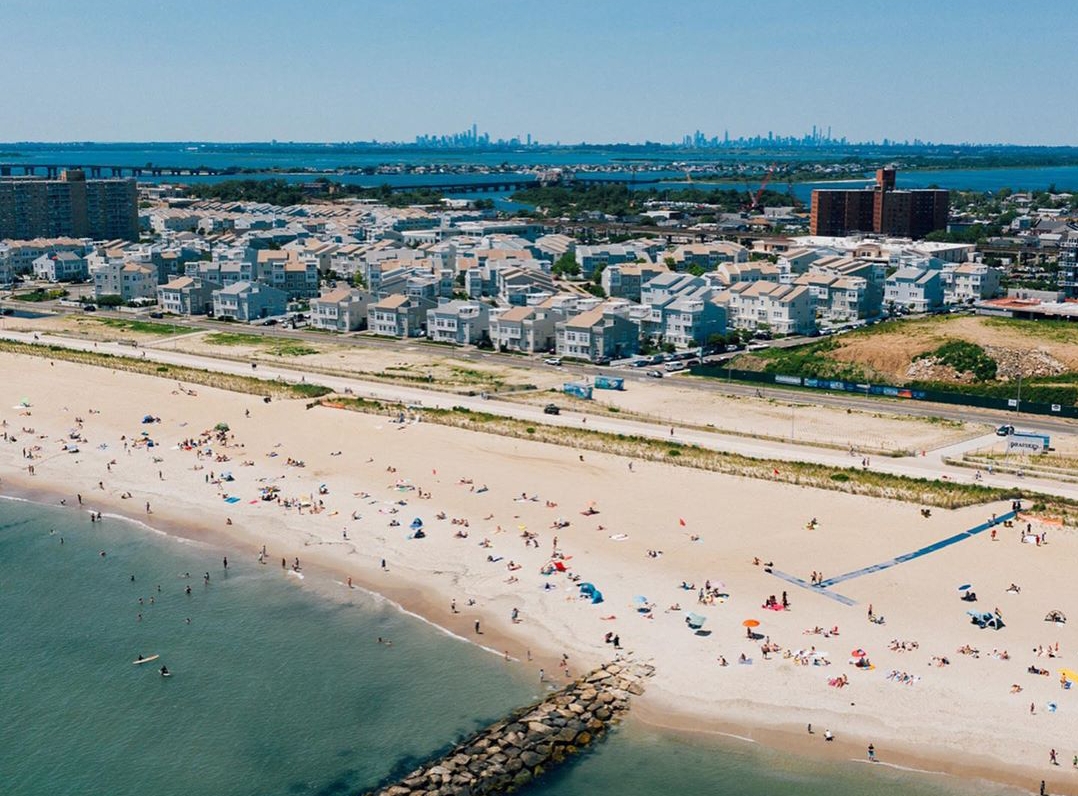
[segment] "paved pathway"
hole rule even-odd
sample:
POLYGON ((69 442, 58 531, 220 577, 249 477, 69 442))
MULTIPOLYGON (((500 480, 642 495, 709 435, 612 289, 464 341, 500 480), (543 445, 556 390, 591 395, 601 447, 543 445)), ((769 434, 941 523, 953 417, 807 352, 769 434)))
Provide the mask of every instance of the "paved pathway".
POLYGON ((1014 519, 1018 513, 1014 511, 1010 511, 962 532, 935 542, 908 553, 902 554, 891 559, 830 578, 826 579, 815 585, 800 578, 787 573, 772 569, 771 574, 794 585, 815 591, 823 595, 847 605, 855 605, 855 600, 835 592, 829 591, 830 587, 840 583, 890 568, 899 564, 919 558, 971 538, 1008 520, 1014 519))

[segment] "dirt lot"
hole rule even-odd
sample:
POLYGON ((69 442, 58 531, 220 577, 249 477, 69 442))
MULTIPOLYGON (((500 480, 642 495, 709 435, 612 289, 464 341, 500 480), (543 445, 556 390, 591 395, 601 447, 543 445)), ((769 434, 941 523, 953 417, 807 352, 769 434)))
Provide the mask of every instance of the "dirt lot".
POLYGON ((660 380, 629 377, 624 391, 595 390, 591 402, 549 392, 524 394, 512 398, 535 403, 555 402, 565 410, 607 415, 617 409, 619 416, 658 419, 665 423, 706 427, 759 437, 793 441, 887 452, 934 449, 989 431, 987 425, 915 418, 888 414, 884 408, 878 412, 850 411, 813 405, 808 398, 794 395, 782 400, 722 395, 679 386, 677 377, 660 380))
POLYGON ((859 334, 846 335, 838 339, 838 348, 826 355, 836 360, 855 363, 885 376, 888 381, 899 383, 907 379, 907 369, 915 356, 935 349, 949 340, 961 339, 981 346, 1023 351, 1040 350, 1061 363, 1070 371, 1078 371, 1078 327, 1062 328, 1057 325, 970 316, 943 316, 936 318, 905 322, 859 334))

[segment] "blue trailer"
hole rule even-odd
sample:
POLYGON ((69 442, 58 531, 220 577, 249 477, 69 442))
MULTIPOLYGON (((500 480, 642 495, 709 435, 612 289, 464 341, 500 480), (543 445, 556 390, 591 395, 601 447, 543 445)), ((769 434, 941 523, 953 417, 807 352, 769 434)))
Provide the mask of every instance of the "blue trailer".
POLYGON ((590 400, 592 397, 592 387, 586 384, 570 382, 563 384, 563 393, 584 399, 590 400))
POLYGON ((594 386, 596 389, 619 390, 624 390, 624 378, 599 375, 594 378, 594 386))

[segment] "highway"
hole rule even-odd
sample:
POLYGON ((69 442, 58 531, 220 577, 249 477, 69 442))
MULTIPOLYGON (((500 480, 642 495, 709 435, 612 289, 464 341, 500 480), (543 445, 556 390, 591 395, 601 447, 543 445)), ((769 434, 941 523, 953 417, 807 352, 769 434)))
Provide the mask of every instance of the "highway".
MULTIPOLYGON (((759 458, 817 463, 838 468, 856 466, 861 461, 846 452, 776 441, 766 441, 699 429, 680 429, 648 422, 568 411, 555 416, 545 414, 539 406, 367 381, 359 379, 310 373, 302 370, 262 364, 255 370, 247 363, 157 348, 140 348, 136 350, 147 360, 246 376, 264 380, 309 381, 360 397, 437 408, 465 407, 472 410, 524 420, 528 423, 581 427, 586 416, 588 430, 660 439, 759 458)), ((943 458, 960 455, 963 451, 985 446, 995 440, 993 433, 920 455, 898 458, 872 457, 871 470, 917 478, 942 479, 974 484, 974 470, 944 464, 943 458)), ((74 349, 130 357, 135 353, 130 346, 117 343, 104 343, 43 334, 8 331, 0 331, 0 338, 29 343, 37 342, 74 349)), ((986 476, 982 484, 987 486, 1019 488, 1078 500, 1078 485, 1039 478, 995 474, 986 476)))

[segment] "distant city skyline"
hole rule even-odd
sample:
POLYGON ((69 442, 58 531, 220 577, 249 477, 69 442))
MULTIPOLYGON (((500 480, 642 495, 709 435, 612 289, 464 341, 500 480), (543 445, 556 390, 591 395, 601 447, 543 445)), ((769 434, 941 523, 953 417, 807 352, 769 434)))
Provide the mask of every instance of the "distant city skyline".
POLYGON ((6 0, 0 7, 0 69, 7 77, 0 141, 403 141, 480 124, 496 138, 568 143, 677 143, 697 129, 707 138, 799 134, 824 120, 850 141, 923 141, 1059 145, 1078 144, 1078 106, 1065 100, 1064 54, 1078 51, 1078 17, 1070 0, 954 0, 945 4, 920 0, 894 4, 846 0, 817 4, 788 0, 759 4, 689 0, 660 10, 642 0, 552 0, 529 4, 482 0, 439 0, 330 2, 313 6, 282 0, 190 0, 182 6, 138 0, 6 0))

